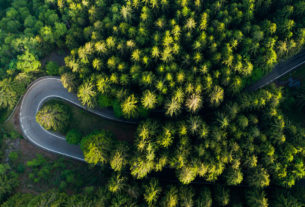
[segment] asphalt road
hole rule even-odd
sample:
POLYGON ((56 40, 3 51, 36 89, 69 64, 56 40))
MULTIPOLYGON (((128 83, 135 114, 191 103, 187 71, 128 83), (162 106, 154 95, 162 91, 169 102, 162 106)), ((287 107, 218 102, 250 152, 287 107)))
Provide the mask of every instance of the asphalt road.
POLYGON ((302 50, 301 52, 287 60, 287 61, 280 63, 277 65, 275 67, 271 72, 255 83, 246 89, 249 91, 254 91, 264 87, 264 86, 268 85, 274 81, 288 73, 302 65, 305 64, 305 50, 302 50))
POLYGON ((42 148, 49 151, 69 157, 79 160, 84 161, 84 157, 82 152, 79 146, 69 144, 65 141, 65 137, 48 131, 43 128, 36 122, 35 118, 36 114, 39 110, 43 103, 50 99, 55 98, 59 98, 69 102, 79 107, 89 111, 97 115, 111 120, 129 123, 137 123, 121 119, 115 117, 112 111, 106 110, 95 110, 89 109, 82 105, 75 94, 69 93, 63 86, 59 78, 55 77, 45 77, 37 80, 33 83, 27 91, 22 100, 19 114, 20 124, 24 137, 28 139, 29 141, 42 148))

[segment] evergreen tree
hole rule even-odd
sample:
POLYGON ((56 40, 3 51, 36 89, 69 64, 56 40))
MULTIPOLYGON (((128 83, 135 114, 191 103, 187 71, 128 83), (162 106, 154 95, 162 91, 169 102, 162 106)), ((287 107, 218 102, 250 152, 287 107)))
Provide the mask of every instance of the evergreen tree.
POLYGON ((43 127, 48 130, 60 131, 64 129, 67 125, 70 118, 70 114, 68 113, 66 108, 62 105, 56 104, 50 104, 43 106, 38 112, 36 116, 36 121, 43 127))

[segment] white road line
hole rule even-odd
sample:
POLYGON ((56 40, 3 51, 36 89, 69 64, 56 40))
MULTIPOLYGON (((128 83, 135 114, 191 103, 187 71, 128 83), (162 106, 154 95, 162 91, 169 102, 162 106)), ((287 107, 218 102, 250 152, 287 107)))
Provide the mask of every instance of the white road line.
POLYGON ((42 127, 41 125, 37 123, 38 126, 45 132, 50 135, 58 138, 62 140, 66 140, 64 136, 61 136, 54 133, 50 132, 42 127))
POLYGON ((30 141, 41 148, 45 149, 52 152, 66 156, 82 161, 85 161, 84 158, 80 157, 78 157, 68 154, 61 152, 45 147, 41 145, 35 141, 31 139, 30 140, 30 141))

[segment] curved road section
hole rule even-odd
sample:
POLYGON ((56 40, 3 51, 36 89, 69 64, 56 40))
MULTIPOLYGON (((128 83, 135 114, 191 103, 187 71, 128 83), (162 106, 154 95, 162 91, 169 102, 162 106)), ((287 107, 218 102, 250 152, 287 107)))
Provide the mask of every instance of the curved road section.
POLYGON ((302 50, 301 52, 287 60, 287 61, 280 63, 277 65, 275 67, 271 72, 255 83, 246 89, 249 91, 254 91, 258 89, 262 88, 267 85, 271 83, 277 79, 281 77, 302 65, 305 64, 305 50, 302 50))
POLYGON ((69 102, 77 106, 93 113, 104 118, 127 123, 131 124, 135 124, 136 122, 120 119, 115 117, 112 111, 105 109, 106 110, 89 109, 81 104, 76 95, 68 92, 63 86, 59 78, 55 77, 47 77, 36 80, 30 87, 27 91, 22 100, 21 104, 19 117, 21 129, 24 136, 30 141, 39 147, 52 152, 73 158, 79 160, 84 161, 84 157, 82 152, 79 146, 69 144, 65 141, 65 137, 48 131, 41 127, 36 121, 36 114, 39 110, 43 103, 50 99, 59 98, 69 102))

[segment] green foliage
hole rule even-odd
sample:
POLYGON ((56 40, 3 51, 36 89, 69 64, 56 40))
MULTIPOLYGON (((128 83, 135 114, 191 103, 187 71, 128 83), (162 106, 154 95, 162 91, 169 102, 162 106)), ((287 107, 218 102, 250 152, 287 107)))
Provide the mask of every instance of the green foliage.
MULTIPOLYGON (((304 34, 299 39, 299 32, 295 32, 294 29, 301 29, 303 24, 292 11, 287 15, 278 16, 283 7, 269 0, 271 11, 266 6, 268 12, 263 12, 260 2, 245 2, 241 3, 225 2, 207 2, 193 1, 159 2, 155 1, 135 2, 128 1, 114 3, 106 2, 99 4, 93 2, 87 3, 93 8, 88 18, 76 13, 74 14, 80 18, 72 18, 73 24, 90 25, 83 29, 85 42, 79 46, 74 48, 66 62, 68 67, 75 73, 79 74, 82 81, 86 82, 88 76, 92 77, 98 91, 105 95, 118 98, 121 103, 125 118, 133 118, 138 116, 137 112, 140 104, 148 110, 165 108, 165 114, 173 117, 186 110, 192 113, 200 113, 208 107, 220 106, 224 102, 224 98, 239 93, 246 83, 245 79, 252 79, 270 69, 281 58, 288 54, 293 54, 304 45, 304 34), (105 15, 99 16, 94 12, 99 9, 103 10, 105 15), (219 15, 214 15, 214 8, 218 9, 219 15), (170 4, 170 12, 166 10, 170 4), (99 28, 104 28, 101 34, 99 28)), ((69 38, 79 40, 71 34, 69 38)), ((72 8, 72 3, 66 3, 72 8)), ((296 3, 290 5, 293 9, 296 3)), ((290 4, 286 2, 282 5, 290 4)))
POLYGON ((114 174, 110 179, 108 183, 108 190, 113 193, 118 193, 123 190, 126 184, 126 178, 121 176, 120 174, 114 174))
POLYGON ((99 95, 98 98, 98 103, 99 107, 104 108, 112 106, 114 101, 109 97, 105 95, 99 95))
POLYGON ((0 164, 0 202, 2 202, 9 197, 13 193, 15 189, 18 185, 19 181, 18 180, 18 176, 12 171, 11 170, 10 166, 6 164, 0 164))
POLYGON ((266 170, 262 168, 257 167, 253 169, 252 168, 250 172, 251 172, 248 177, 248 181, 249 185, 253 186, 254 187, 261 188, 259 187, 264 187, 268 186, 270 181, 269 176, 269 175, 266 170))
POLYGON ((274 196, 273 206, 276 207, 286 207, 291 206, 296 207, 300 207, 304 205, 304 203, 299 202, 290 192, 286 191, 277 191, 274 196))
POLYGON ((122 171, 124 168, 128 163, 129 150, 127 149, 129 148, 127 144, 123 143, 119 143, 112 152, 111 158, 110 160, 110 164, 111 168, 115 171, 122 171))
POLYGON ((134 95, 130 95, 132 96, 127 97, 121 105, 122 110, 123 114, 126 118, 136 118, 138 115, 138 109, 137 104, 138 102, 134 95))
POLYGON ((230 185, 237 185, 241 183, 243 179, 243 173, 239 170, 231 168, 228 168, 228 169, 225 176, 226 178, 227 184, 230 185))
POLYGON ((34 55, 27 50, 26 50, 24 54, 19 56, 18 55, 17 69, 23 72, 29 73, 28 72, 38 71, 40 68, 41 64, 40 62, 35 55, 34 55))
POLYGON ((113 104, 113 109, 115 116, 119 118, 123 116, 123 114, 121 106, 119 102, 118 101, 114 101, 113 104))
POLYGON ((9 156, 9 160, 14 163, 15 162, 18 160, 19 156, 18 152, 12 151, 14 152, 10 152, 8 158, 9 156))
POLYGON ((84 153, 85 160, 89 163, 96 165, 98 163, 105 163, 109 162, 110 158, 110 154, 113 148, 113 145, 112 136, 109 132, 103 131, 97 131, 83 138, 81 142, 81 147, 84 153))
POLYGON ((159 185, 158 180, 154 179, 151 179, 147 185, 144 185, 145 192, 144 194, 144 198, 146 202, 149 206, 154 206, 157 202, 161 192, 161 187, 159 185))
POLYGON ((94 87, 92 83, 88 82, 87 82, 83 84, 82 84, 79 89, 77 95, 80 99, 83 105, 86 105, 91 108, 95 106, 95 99, 96 93, 93 89, 94 87))
POLYGON ((7 201, 2 204, 3 207, 9 207, 13 206, 20 207, 25 206, 29 203, 32 198, 33 200, 33 195, 29 194, 26 194, 18 193, 10 197, 7 201))
POLYGON ((229 189, 226 188, 226 187, 218 185, 216 185, 215 190, 215 200, 219 206, 227 206, 229 204, 230 200, 230 193, 229 189))
POLYGON ((50 61, 46 64, 45 68, 46 66, 46 71, 48 75, 54 76, 59 74, 59 67, 57 63, 52 61, 50 61))
POLYGON ((29 167, 33 169, 33 171, 29 174, 29 178, 33 180, 36 183, 40 181, 42 179, 47 179, 51 174, 51 167, 47 162, 47 161, 42 155, 38 154, 35 159, 31 160, 26 163, 27 167, 29 167))
POLYGON ((88 186, 100 181, 100 178, 97 177, 98 173, 96 169, 91 169, 86 166, 88 165, 83 165, 80 163, 70 162, 66 160, 62 159, 51 160, 41 155, 37 154, 35 159, 29 160, 26 164, 26 171, 30 180, 35 183, 34 187, 38 190, 43 190, 46 186, 51 189, 53 188, 58 189, 61 191, 71 190, 74 192, 79 192, 84 186, 88 186))
POLYGON ((71 73, 65 73, 61 75, 61 81, 64 87, 70 92, 74 92, 76 89, 75 75, 71 73))
MULTIPOLYGON (((97 104, 101 107, 112 107, 116 116, 128 119, 137 118, 142 119, 137 131, 134 144, 127 145, 115 142, 109 134, 104 131, 89 134, 80 142, 86 161, 94 165, 109 163, 112 169, 121 173, 109 179, 108 190, 101 190, 103 196, 71 198, 55 192, 39 195, 30 200, 27 196, 21 205, 36 206, 50 205, 59 206, 137 206, 144 199, 149 206, 206 206, 235 204, 229 198, 230 190, 223 186, 216 186, 212 195, 209 188, 198 189, 161 185, 156 181, 149 180, 142 189, 144 197, 136 193, 137 184, 131 187, 135 179, 142 179, 166 168, 174 169, 180 183, 189 184, 198 177, 205 181, 214 182, 220 180, 229 185, 246 184, 260 189, 272 183, 291 188, 297 180, 304 178, 304 130, 289 123, 281 112, 279 105, 283 95, 280 89, 272 87, 251 93, 241 90, 247 85, 263 76, 279 61, 292 55, 305 45, 304 18, 304 0, 286 1, 216 1, 184 0, 172 1, 164 0, 102 1, 81 1, 41 0, 29 1, 15 0, 10 2, 2 0, 0 4, 0 69, 0 107, 12 109, 35 73, 40 71, 40 60, 53 49, 69 49, 70 55, 65 58, 66 69, 60 72, 53 62, 47 63, 46 72, 50 75, 62 74, 61 81, 68 92, 75 92, 83 105, 92 108, 97 104)), ((37 116, 37 121, 49 129, 62 130, 70 118, 61 107, 42 107, 37 116)), ((248 191, 246 204, 250 206, 267 206, 267 195, 261 190, 248 191)), ((48 177, 52 172, 52 167, 44 167, 46 162, 40 159, 28 163, 28 167, 40 169, 36 173, 48 177)), ((299 206, 299 199, 280 195, 270 203, 299 206)), ((77 179, 65 171, 63 175, 66 179, 60 181, 56 187, 64 189, 77 179)), ((71 130, 66 136, 69 143, 79 143, 80 135, 71 130)), ((33 169, 32 177, 36 182, 40 181, 33 169)), ((298 100, 294 97, 288 101, 292 105, 298 100)))
POLYGON ((82 134, 76 129, 71 129, 67 132, 66 137, 66 141, 70 144, 74 144, 76 145, 80 143, 82 136, 82 134))
POLYGON ((63 131, 67 126, 70 119, 70 114, 67 110, 67 109, 64 105, 56 104, 50 104, 43 106, 38 112, 36 116, 36 121, 43 127, 48 130, 61 131, 63 131))
POLYGON ((268 199, 267 199, 265 194, 264 191, 263 191, 259 189, 252 189, 252 190, 247 191, 245 196, 247 204, 250 207, 268 207, 268 199))
POLYGON ((189 187, 186 187, 184 186, 180 188, 180 205, 186 207, 194 206, 194 199, 195 193, 193 188, 189 187))
POLYGON ((6 108, 13 109, 13 108, 17 102, 17 94, 13 86, 13 81, 9 79, 5 79, 0 82, 0 107, 2 108, 6 108))
POLYGON ((210 189, 206 187, 203 187, 200 193, 196 203, 198 207, 211 207, 212 205, 212 197, 210 189))
POLYGON ((163 198, 161 206, 168 207, 173 207, 178 206, 179 197, 178 196, 178 191, 176 187, 174 186, 169 186, 169 187, 165 192, 165 194, 163 198))

